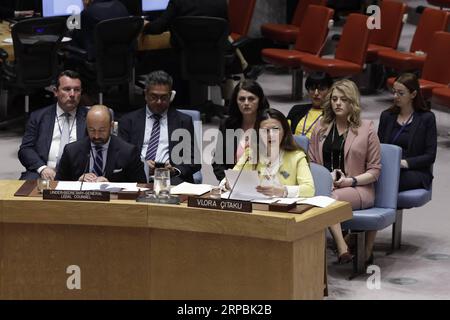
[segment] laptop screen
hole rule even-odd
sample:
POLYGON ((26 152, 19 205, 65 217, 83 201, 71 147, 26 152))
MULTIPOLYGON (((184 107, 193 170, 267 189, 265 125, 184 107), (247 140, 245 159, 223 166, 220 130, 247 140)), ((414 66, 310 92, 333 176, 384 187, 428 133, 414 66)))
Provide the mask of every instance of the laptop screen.
POLYGON ((82 0, 42 0, 42 16, 44 17, 63 16, 75 14, 79 14, 83 8, 82 0))
POLYGON ((166 9, 168 4, 169 0, 142 0, 142 12, 161 11, 166 9))

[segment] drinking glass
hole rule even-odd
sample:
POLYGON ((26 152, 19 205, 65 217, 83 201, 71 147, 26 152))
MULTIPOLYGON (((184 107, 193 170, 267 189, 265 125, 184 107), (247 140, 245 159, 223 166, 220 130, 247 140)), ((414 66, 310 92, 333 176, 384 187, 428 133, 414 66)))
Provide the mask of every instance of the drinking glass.
POLYGON ((154 182, 154 190, 158 198, 165 198, 170 197, 170 173, 169 169, 163 168, 157 168, 155 169, 154 182))
POLYGON ((49 189, 50 187, 50 180, 41 178, 40 177, 37 181, 37 189, 39 193, 43 193, 43 190, 49 189))

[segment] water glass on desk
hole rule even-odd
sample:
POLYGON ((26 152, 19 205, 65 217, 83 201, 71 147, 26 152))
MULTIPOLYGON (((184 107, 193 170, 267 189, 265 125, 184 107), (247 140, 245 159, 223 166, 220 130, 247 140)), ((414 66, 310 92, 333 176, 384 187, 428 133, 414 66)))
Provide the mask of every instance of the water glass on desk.
POLYGON ((49 189, 50 187, 50 180, 44 179, 43 178, 39 178, 37 181, 37 190, 39 193, 43 193, 43 190, 49 189))
POLYGON ((169 169, 161 168, 156 168, 155 171, 154 179, 154 183, 153 187, 155 192, 159 199, 160 198, 169 198, 170 196, 170 173, 169 169))

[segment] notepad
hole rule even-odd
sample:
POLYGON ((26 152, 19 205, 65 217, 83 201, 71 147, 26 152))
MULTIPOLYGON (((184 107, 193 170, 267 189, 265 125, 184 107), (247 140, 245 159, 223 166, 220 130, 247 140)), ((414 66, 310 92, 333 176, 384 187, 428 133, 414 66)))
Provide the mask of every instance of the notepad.
POLYGON ((211 191, 212 187, 211 185, 205 184, 195 184, 184 182, 180 184, 172 187, 170 191, 171 194, 178 195, 194 195, 199 196, 211 191))

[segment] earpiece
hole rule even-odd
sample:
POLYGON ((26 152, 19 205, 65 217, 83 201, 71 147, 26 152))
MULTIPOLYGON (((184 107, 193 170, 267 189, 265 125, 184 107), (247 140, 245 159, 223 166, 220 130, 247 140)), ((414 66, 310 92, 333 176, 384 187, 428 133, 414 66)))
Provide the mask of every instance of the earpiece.
POLYGON ((174 102, 173 101, 176 95, 176 91, 174 90, 171 91, 170 102, 174 102))

